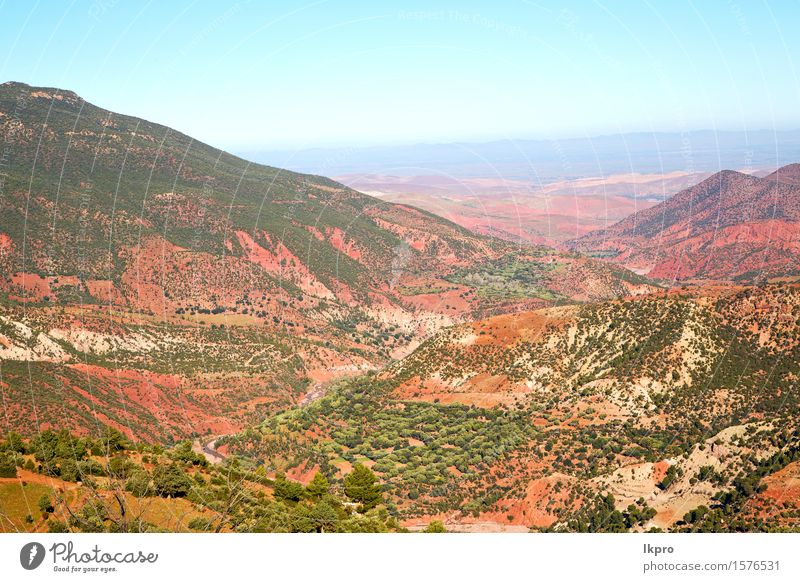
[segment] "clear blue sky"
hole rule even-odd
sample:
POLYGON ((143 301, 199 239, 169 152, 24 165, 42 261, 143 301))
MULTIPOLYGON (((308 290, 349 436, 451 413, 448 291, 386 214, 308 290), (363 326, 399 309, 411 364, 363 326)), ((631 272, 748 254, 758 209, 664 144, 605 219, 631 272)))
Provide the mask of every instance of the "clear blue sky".
POLYGON ((488 1, 484 2, 239 2, 222 9, 217 2, 136 2, 105 0, 62 2, 0 1, 0 79, 71 89, 97 105, 169 125, 217 146, 235 150, 473 140, 513 137, 563 137, 632 131, 711 129, 784 129, 800 127, 800 3, 747 1, 553 2, 488 1))

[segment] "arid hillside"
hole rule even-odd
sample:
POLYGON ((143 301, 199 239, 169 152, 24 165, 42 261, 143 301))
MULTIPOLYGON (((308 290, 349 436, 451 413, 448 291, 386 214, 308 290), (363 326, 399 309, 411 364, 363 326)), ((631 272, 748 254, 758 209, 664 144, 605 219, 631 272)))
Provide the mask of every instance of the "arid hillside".
POLYGON ((193 451, 190 442, 184 441, 166 450, 160 446, 129 442, 117 431, 110 429, 95 437, 79 437, 68 432, 44 430, 34 438, 24 439, 12 431, 0 437, 0 533, 38 532, 61 533, 74 532, 147 533, 166 532, 248 533, 331 532, 374 533, 403 530, 383 505, 383 495, 373 473, 361 466, 346 481, 331 483, 321 473, 304 485, 289 479, 282 473, 268 473, 264 467, 221 465, 209 462, 203 455, 193 451))
POLYGON ((100 426, 113 426, 132 438, 169 442, 197 434, 230 432, 261 420, 272 410, 284 408, 333 379, 373 370, 407 353, 436 330, 480 315, 644 292, 654 288, 648 280, 603 262, 545 248, 522 248, 502 240, 476 234, 420 209, 376 200, 324 177, 299 174, 248 162, 161 125, 100 109, 69 91, 8 83, 0 84, 0 130, 7 145, 0 198, 0 384, 4 389, 9 427, 33 435, 40 425, 86 433, 100 426))
POLYGON ((763 178, 731 171, 719 172, 693 187, 683 190, 657 206, 638 212, 607 229, 596 231, 574 241, 573 247, 582 252, 606 258, 653 278, 671 281, 700 280, 731 280, 744 282, 798 274, 800 251, 800 189, 796 164, 781 169, 763 178))
MULTIPOLYGON (((386 485, 405 524, 412 526, 436 518, 460 529, 519 526, 573 530, 615 528, 626 522, 624 529, 757 529, 762 527, 750 509, 782 481, 780 470, 798 459, 800 288, 774 285, 760 288, 703 288, 586 305, 549 308, 452 327, 430 339, 408 357, 379 374, 345 382, 305 408, 279 415, 257 429, 226 439, 231 451, 281 467, 300 466, 344 474, 355 461, 369 465, 386 485), (612 521, 604 525, 596 521, 601 513, 612 521)), ((787 528, 797 507, 788 509, 787 528)))
POLYGON ((511 241, 556 246, 592 231, 607 228, 635 212, 655 205, 675 192, 695 183, 708 174, 691 174, 679 171, 662 174, 625 174, 543 181, 491 177, 477 178, 437 176, 344 175, 335 177, 342 183, 386 201, 410 205, 421 208, 448 219, 476 233, 489 235, 511 241))

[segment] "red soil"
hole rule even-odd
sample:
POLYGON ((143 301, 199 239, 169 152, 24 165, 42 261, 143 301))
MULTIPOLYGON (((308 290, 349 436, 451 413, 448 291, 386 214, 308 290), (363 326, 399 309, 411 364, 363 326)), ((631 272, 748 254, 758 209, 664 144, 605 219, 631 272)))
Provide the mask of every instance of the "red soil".
POLYGON ((85 284, 90 295, 99 301, 105 304, 118 305, 125 305, 126 301, 123 295, 114 285, 112 281, 108 280, 88 280, 85 284))
POLYGON ((362 254, 360 250, 356 248, 354 241, 347 238, 346 233, 337 227, 326 227, 325 230, 329 238, 328 239, 331 245, 337 250, 345 254, 356 261, 361 261, 362 254))
POLYGON ((0 233, 0 253, 9 253, 13 251, 14 246, 13 241, 10 236, 4 233, 0 233))
POLYGON ((260 245, 248 233, 241 231, 235 231, 239 243, 245 251, 245 255, 247 260, 260 266, 268 272, 278 277, 284 277, 290 280, 305 292, 311 295, 328 299, 334 298, 334 296, 285 245, 279 241, 275 241, 266 233, 261 234, 269 244, 270 250, 260 245))
POLYGON ((44 278, 37 274, 27 273, 17 273, 11 276, 11 283, 19 289, 22 295, 19 299, 23 299, 30 301, 41 301, 46 297, 51 296, 53 292, 48 278, 44 278))

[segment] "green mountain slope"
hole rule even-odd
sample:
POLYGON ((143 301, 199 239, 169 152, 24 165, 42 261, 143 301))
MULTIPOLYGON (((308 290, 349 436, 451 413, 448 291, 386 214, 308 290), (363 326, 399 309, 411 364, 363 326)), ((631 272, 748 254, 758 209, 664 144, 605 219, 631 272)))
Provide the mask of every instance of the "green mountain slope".
POLYGON ((649 289, 647 281, 598 261, 544 249, 517 248, 509 243, 477 235, 420 209, 382 202, 323 177, 299 174, 248 162, 164 126, 98 108, 69 91, 8 83, 0 84, 0 128, 5 142, 0 200, 0 358, 14 428, 33 433, 40 424, 90 432, 105 424, 134 437, 165 442, 194 434, 228 432, 264 418, 272 410, 284 408, 333 379, 381 367, 439 329, 484 313, 617 296, 649 289))

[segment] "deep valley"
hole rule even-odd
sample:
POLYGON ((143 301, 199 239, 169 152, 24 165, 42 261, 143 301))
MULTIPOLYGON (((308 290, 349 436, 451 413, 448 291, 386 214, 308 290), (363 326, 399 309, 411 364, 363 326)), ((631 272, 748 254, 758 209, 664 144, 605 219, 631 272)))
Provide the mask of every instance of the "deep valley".
MULTIPOLYGON (((251 163, 163 126, 98 108, 69 91, 7 82, 0 86, 0 130, 8 147, 0 192, 0 531, 743 531, 800 531, 800 266, 800 166, 792 164, 762 177, 725 170, 684 189, 685 174, 657 186, 682 185, 675 195, 642 206, 620 197, 617 222, 599 219, 573 237, 570 221, 551 238, 541 236, 541 225, 515 234, 513 217, 505 216, 496 230, 472 216, 442 214, 366 194, 331 179, 251 163)), ((586 197, 599 205, 597 190, 586 197)))

